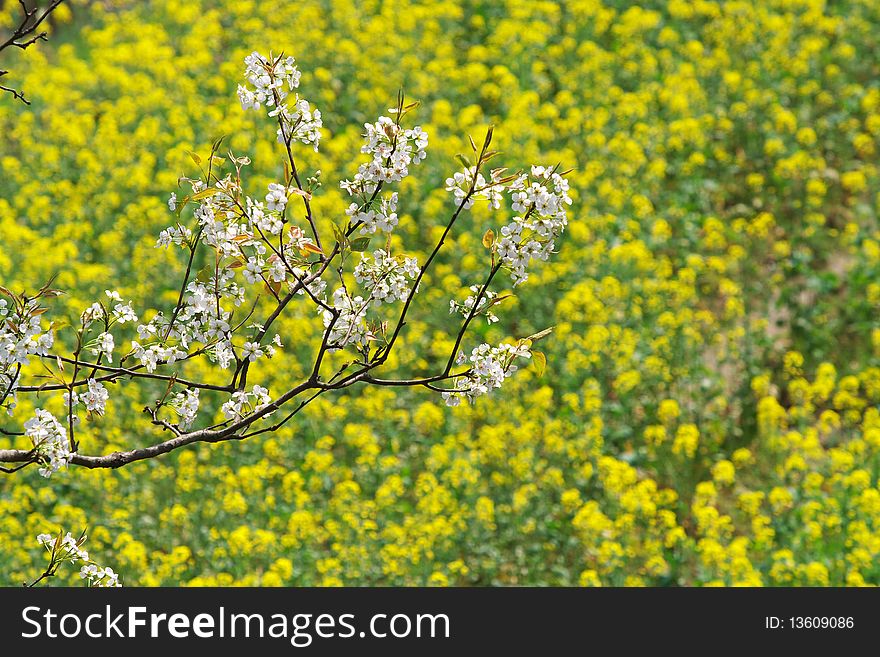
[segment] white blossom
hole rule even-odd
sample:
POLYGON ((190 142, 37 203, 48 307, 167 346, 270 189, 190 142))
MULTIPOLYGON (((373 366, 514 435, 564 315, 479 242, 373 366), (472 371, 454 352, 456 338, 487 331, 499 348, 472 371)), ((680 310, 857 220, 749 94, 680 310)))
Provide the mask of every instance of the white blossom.
POLYGON ((113 335, 108 332, 103 332, 98 335, 94 345, 90 352, 97 356, 103 355, 106 356, 108 362, 113 363, 113 351, 115 347, 115 341, 113 335))
POLYGON ((384 250, 380 249, 373 252, 372 257, 367 254, 362 255, 361 262, 354 268, 354 279, 369 292, 369 299, 377 306, 382 304, 405 300, 409 294, 411 282, 418 276, 419 270, 418 261, 414 258, 405 257, 402 261, 392 256, 384 250))
POLYGON ((454 173, 452 177, 446 179, 446 191, 452 192, 454 200, 458 204, 467 197, 464 206, 465 210, 472 207, 475 201, 481 198, 488 201, 490 206, 494 209, 499 209, 503 198, 504 186, 500 181, 502 169, 493 170, 490 174, 490 178, 488 182, 481 173, 477 173, 475 165, 454 173), (467 196, 473 183, 473 192, 467 196), (474 174, 476 174, 476 182, 474 183, 474 174))
POLYGON ((93 587, 121 587, 118 574, 114 572, 112 568, 108 567, 101 567, 94 563, 90 563, 81 567, 80 572, 80 578, 87 580, 88 586, 93 587))
POLYGON ((278 142, 283 144, 293 142, 298 142, 308 145, 313 145, 315 151, 317 152, 321 136, 321 130, 323 123, 320 110, 311 108, 309 102, 297 95, 292 108, 286 105, 282 105, 274 111, 269 113, 269 116, 278 116, 280 125, 277 131, 278 142))
POLYGON ((464 203, 463 208, 470 208, 477 198, 485 198, 494 209, 500 208, 503 191, 510 193, 512 210, 520 214, 499 230, 498 238, 493 247, 506 269, 510 272, 515 287, 528 279, 527 269, 533 260, 547 260, 554 251, 557 241, 567 224, 567 206, 573 202, 568 194, 569 184, 554 168, 533 166, 528 174, 523 174, 517 177, 505 187, 501 169, 492 170, 488 181, 472 166, 456 173, 446 180, 446 189, 451 192, 457 203, 464 203), (473 192, 468 195, 473 185, 473 192))
POLYGON ((177 413, 180 418, 178 424, 182 430, 187 430, 192 426, 196 419, 200 407, 199 388, 190 388, 183 392, 178 392, 169 404, 177 413))
POLYGON ((137 322, 138 318, 131 306, 131 301, 123 303, 119 294, 115 291, 105 290, 105 293, 111 301, 115 301, 111 315, 111 320, 123 324, 128 321, 137 322))
POLYGON ((190 229, 180 225, 175 225, 162 230, 160 233, 156 243, 156 247, 162 247, 166 248, 172 244, 180 246, 186 245, 192 238, 192 232, 190 229))
POLYGON ((374 202, 371 207, 366 209, 357 203, 352 203, 346 211, 352 222, 361 225, 360 233, 364 235, 374 234, 379 230, 390 234, 396 227, 398 223, 397 207, 399 194, 395 192, 380 200, 377 207, 374 202))
POLYGON ((505 343, 495 347, 485 343, 474 348, 467 359, 460 359, 458 363, 469 362, 471 367, 469 373, 454 380, 455 390, 442 392, 442 396, 448 406, 458 406, 462 400, 472 401, 477 397, 489 394, 495 389, 500 388, 506 378, 518 369, 514 361, 518 358, 528 359, 532 356, 527 346, 522 342, 516 345, 505 343))
POLYGON ((54 550, 59 561, 67 561, 74 562, 79 560, 89 562, 89 553, 82 546, 83 540, 78 540, 74 538, 70 532, 67 532, 61 539, 60 545, 58 545, 58 537, 43 533, 39 534, 36 539, 38 544, 44 546, 50 553, 54 550))
POLYGON ((267 210, 282 212, 287 204, 290 191, 285 186, 278 183, 270 183, 268 186, 268 192, 265 198, 267 210))
POLYGON ((29 437, 42 464, 38 472, 44 477, 48 478, 62 468, 67 466, 73 455, 69 449, 67 431, 55 417, 48 411, 37 408, 33 417, 24 423, 25 436, 29 437))
MULTIPOLYGON (((494 304, 493 301, 497 298, 497 294, 487 289, 484 290, 477 308, 473 313, 474 316, 483 315, 486 317, 488 323, 491 324, 499 321, 497 316, 491 312, 491 308, 494 304)), ((450 301, 450 313, 458 313, 465 317, 470 315, 480 291, 482 287, 475 285, 469 287, 472 294, 467 297, 463 304, 453 300, 450 301)))
POLYGON ((88 412, 92 412, 98 415, 104 415, 106 404, 109 398, 109 393, 104 386, 93 378, 89 378, 87 382, 87 391, 79 396, 79 402, 83 403, 88 412))
POLYGON ((80 578, 86 580, 89 587, 121 587, 119 576, 112 568, 101 566, 90 560, 89 553, 81 547, 85 541, 85 535, 78 540, 67 531, 58 545, 58 537, 44 533, 37 535, 37 543, 45 547, 52 556, 52 564, 68 563, 75 565, 82 562, 80 569, 80 578))
POLYGON ((365 124, 365 142, 360 152, 371 155, 371 161, 360 165, 354 179, 342 181, 339 185, 350 194, 372 194, 380 182, 398 182, 408 175, 410 165, 419 163, 425 158, 428 136, 419 125, 411 129, 404 129, 388 116, 380 116, 377 122, 365 124))
POLYGON ((258 109, 263 105, 271 107, 276 106, 276 97, 282 101, 290 91, 298 87, 301 75, 292 56, 270 60, 257 52, 253 52, 244 59, 246 65, 245 74, 246 81, 253 87, 253 90, 239 84, 238 93, 243 109, 258 109))
POLYGON ((246 341, 242 348, 242 359, 245 360, 254 361, 263 356, 264 352, 260 345, 256 342, 246 341))
POLYGON ((243 390, 237 391, 232 394, 230 399, 222 405, 221 410, 226 418, 232 420, 241 418, 251 413, 257 412, 261 410, 271 403, 271 399, 268 389, 255 384, 250 392, 243 390))
POLYGON ((361 296, 351 297, 343 286, 333 292, 332 305, 339 315, 333 322, 333 313, 327 310, 321 311, 324 325, 330 332, 327 340, 328 348, 333 349, 338 349, 350 344, 362 346, 368 342, 369 334, 365 321, 368 305, 361 296))

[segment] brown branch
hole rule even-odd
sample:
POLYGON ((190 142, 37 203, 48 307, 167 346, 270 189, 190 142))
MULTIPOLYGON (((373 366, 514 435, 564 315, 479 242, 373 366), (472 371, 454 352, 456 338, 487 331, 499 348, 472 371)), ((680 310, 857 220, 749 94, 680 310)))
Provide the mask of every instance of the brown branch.
MULTIPOLYGON (((122 377, 140 378, 167 381, 173 381, 185 387, 219 391, 224 392, 233 392, 233 386, 204 383, 180 378, 175 375, 164 375, 143 371, 144 365, 137 365, 131 368, 116 367, 58 356, 47 356, 43 357, 52 360, 56 359, 69 364, 79 365, 101 371, 109 372, 109 374, 94 379, 98 382, 113 382, 122 377)), ((16 388, 16 392, 23 393, 37 393, 47 391, 68 390, 72 384, 43 384, 38 386, 21 386, 16 388)), ((201 354, 204 348, 186 357, 175 362, 183 362, 193 356, 201 354)), ((81 379, 74 383, 73 387, 87 385, 89 381, 81 379)), ((167 362, 161 362, 157 365, 167 365, 167 362)))
MULTIPOLYGON (((21 21, 8 38, 0 44, 0 51, 13 46, 23 50, 41 40, 48 41, 48 32, 37 32, 38 28, 51 13, 61 5, 64 0, 53 0, 40 15, 37 7, 29 8, 23 0, 18 0, 23 14, 21 21)), ((22 91, 6 86, 0 85, 0 91, 11 93, 13 97, 27 105, 31 104, 22 91)), ((0 76, 5 75, 9 72, 5 70, 0 72, 0 76)))

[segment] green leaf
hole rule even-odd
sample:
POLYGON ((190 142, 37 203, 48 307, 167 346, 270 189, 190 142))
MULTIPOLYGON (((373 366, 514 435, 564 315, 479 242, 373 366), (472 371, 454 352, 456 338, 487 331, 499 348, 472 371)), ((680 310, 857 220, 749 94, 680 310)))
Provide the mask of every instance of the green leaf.
POLYGON ((531 363, 538 377, 543 377, 546 367, 546 357, 544 353, 539 351, 533 351, 532 356, 531 363))
POLYGON ((190 151, 186 151, 186 152, 191 158, 195 163, 197 165, 201 165, 202 160, 200 156, 194 152, 190 151))
POLYGON ((362 252, 367 250, 369 246, 370 241, 370 237, 361 237, 351 241, 350 245, 350 249, 354 252, 362 252))
POLYGON ((484 234, 482 238, 482 245, 486 248, 491 248, 495 241, 495 235, 493 229, 488 229, 484 234))
POLYGON ((179 218, 181 214, 183 209, 186 205, 191 199, 190 196, 184 196, 182 199, 178 199, 175 211, 175 215, 179 218))
POLYGON ((190 197, 190 200, 199 200, 213 196, 217 194, 222 193, 221 190, 214 187, 210 187, 195 194, 190 197))
POLYGON ((214 266, 209 265, 201 269, 196 276, 196 280, 203 283, 206 283, 212 280, 215 272, 214 270, 214 266))
POLYGON ((332 228, 334 238, 340 247, 344 247, 348 241, 342 228, 341 228, 333 221, 332 228))

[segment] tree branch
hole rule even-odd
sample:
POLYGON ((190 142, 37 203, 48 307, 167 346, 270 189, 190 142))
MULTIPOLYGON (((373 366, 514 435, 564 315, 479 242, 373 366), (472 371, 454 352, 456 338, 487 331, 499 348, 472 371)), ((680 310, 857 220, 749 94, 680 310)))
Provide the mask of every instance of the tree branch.
MULTIPOLYGON (((48 34, 44 31, 38 33, 37 29, 51 13, 61 5, 64 0, 52 0, 40 15, 37 6, 29 9, 24 0, 18 0, 23 14, 21 21, 10 36, 4 41, 0 43, 0 52, 10 47, 15 47, 24 50, 38 41, 48 39, 48 34)), ((17 90, 13 88, 0 85, 0 91, 11 93, 13 97, 28 105, 31 104, 22 91, 17 90)), ((0 72, 0 76, 5 75, 9 72, 4 70, 0 72)))

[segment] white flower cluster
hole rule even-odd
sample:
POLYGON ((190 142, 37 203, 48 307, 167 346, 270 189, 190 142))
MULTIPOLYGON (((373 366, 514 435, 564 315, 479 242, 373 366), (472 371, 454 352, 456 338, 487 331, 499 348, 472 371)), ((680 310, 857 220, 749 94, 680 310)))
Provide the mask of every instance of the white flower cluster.
POLYGON ((369 303, 360 296, 351 297, 344 287, 340 287, 333 292, 332 305, 339 315, 334 323, 333 318, 333 313, 327 310, 321 311, 325 329, 333 326, 327 339, 328 349, 339 349, 351 344, 362 346, 368 343, 370 336, 365 319, 369 303))
POLYGON ((109 326, 117 323, 122 324, 129 322, 137 322, 138 318, 132 307, 132 301, 124 302, 117 291, 105 290, 105 295, 113 305, 109 312, 101 303, 95 302, 81 314, 81 320, 84 326, 88 326, 97 321, 105 321, 109 326))
MULTIPOLYGON (((231 300, 236 307, 242 304, 245 297, 245 290, 234 283, 235 269, 241 267, 243 277, 248 284, 263 282, 280 283, 293 278, 303 278, 309 273, 293 264, 306 264, 308 255, 321 252, 312 239, 306 236, 300 227, 287 224, 284 214, 290 195, 300 190, 277 183, 269 183, 264 202, 244 196, 244 211, 240 201, 235 200, 241 193, 240 184, 228 176, 215 184, 216 192, 199 198, 199 206, 194 213, 201 227, 201 241, 217 251, 221 257, 221 265, 206 285, 188 290, 193 308, 200 312, 209 306, 214 306, 213 318, 223 324, 231 316, 222 309, 226 300, 231 300), (278 240, 283 246, 267 257, 268 249, 264 239, 281 234, 286 224, 288 228, 288 240, 278 240), (217 314, 216 303, 217 292, 221 298, 221 312, 217 314)), ((309 290, 317 296, 321 294, 326 284, 317 279, 309 283, 309 290)), ((208 189, 202 181, 188 180, 195 194, 202 194, 208 189)), ((174 229, 170 228, 164 231, 168 237, 164 240, 160 237, 159 247, 168 242, 174 229)), ((225 350, 219 360, 229 363, 225 355, 231 356, 231 351, 225 350)), ((243 162, 247 158, 237 158, 236 162, 243 162)))
POLYGON ((106 403, 109 399, 109 393, 102 383, 98 382, 93 378, 89 378, 87 382, 87 391, 83 393, 78 393, 74 391, 72 394, 72 404, 70 401, 70 393, 64 393, 64 399, 65 405, 70 404, 74 410, 81 404, 84 404, 87 412, 103 415, 106 409, 106 403))
MULTIPOLYGON (((266 208, 271 211, 283 212, 288 201, 288 197, 291 192, 288 188, 281 184, 277 183, 270 183, 268 186, 268 192, 265 198, 266 208)), ((269 230, 274 234, 279 234, 280 228, 276 230, 269 230)), ((260 222, 259 218, 254 223, 260 222)), ((253 207, 253 203, 248 204, 253 207)))
POLYGON ((89 553, 80 546, 85 541, 75 539, 68 531, 65 536, 61 538, 61 543, 56 551, 56 545, 58 541, 57 537, 45 533, 39 534, 36 538, 38 544, 45 546, 48 551, 55 551, 58 561, 69 561, 74 562, 79 560, 89 562, 89 553))
POLYGON ((266 197, 266 202, 257 201, 249 197, 246 198, 246 215, 249 226, 253 229, 274 235, 280 234, 284 224, 283 218, 279 212, 273 212, 273 207, 267 208, 267 203, 276 207, 280 204, 282 212, 288 201, 287 190, 283 185, 276 183, 270 183, 266 197))
POLYGON ((500 237, 496 244, 497 253, 510 272, 514 285, 519 285, 529 277, 526 270, 532 259, 547 260, 554 250, 556 241, 567 225, 566 205, 571 205, 572 201, 568 194, 569 186, 567 181, 552 168, 532 166, 530 176, 524 174, 510 184, 509 189, 512 193, 512 209, 521 215, 514 217, 512 222, 501 228, 500 237))
MULTIPOLYGON (((450 301, 450 314, 458 313, 465 317, 470 315, 475 303, 481 288, 478 284, 469 287, 472 294, 467 297, 463 304, 453 300, 450 301)), ((492 302, 497 298, 497 294, 487 289, 486 289, 481 297, 474 316, 481 315, 485 315, 488 323, 491 324, 499 321, 497 316, 491 312, 492 302)))
POLYGON ((295 142, 300 142, 307 145, 313 145, 315 152, 318 150, 323 124, 321 113, 318 109, 312 110, 308 101, 297 96, 292 109, 284 105, 269 113, 269 116, 278 116, 280 125, 277 131, 278 142, 284 144, 295 142))
POLYGON ((255 51, 245 58, 245 77, 252 89, 243 85, 238 85, 238 95, 243 109, 259 110, 262 105, 273 109, 267 115, 279 118, 278 139, 280 143, 289 143, 295 141, 313 145, 317 152, 323 125, 320 110, 312 110, 308 101, 296 95, 291 107, 285 101, 290 91, 298 87, 301 75, 292 57, 268 59, 255 51))
POLYGON ((472 167, 459 171, 446 180, 446 190, 452 193, 456 203, 464 203, 464 208, 470 208, 477 198, 483 198, 495 209, 500 208, 503 191, 511 192, 512 209, 520 215, 501 228, 499 238, 493 247, 509 271, 515 287, 529 278, 526 270, 533 259, 547 260, 553 252, 557 238, 562 234, 567 223, 566 205, 571 205, 572 201, 568 194, 569 184, 555 169, 541 166, 532 166, 530 174, 522 174, 506 185, 507 178, 502 178, 503 169, 492 170, 488 181, 472 167), (473 184, 473 193, 468 194, 473 184))
POLYGON ((93 355, 106 357, 108 363, 113 363, 113 351, 115 347, 115 340, 113 335, 108 332, 102 332, 97 337, 90 345, 89 350, 93 355))
POLYGON ((91 587, 121 587, 118 574, 110 567, 103 567, 90 560, 88 552, 81 547, 85 541, 84 535, 80 540, 75 539, 68 531, 61 540, 61 544, 56 547, 59 538, 45 533, 37 535, 37 544, 45 546, 52 556, 54 564, 68 562, 72 564, 79 562, 84 562, 80 569, 80 578, 87 580, 87 585, 91 587))
POLYGON ((189 356, 187 349, 191 343, 196 342, 212 346, 209 352, 224 370, 234 359, 230 321, 232 314, 224 307, 229 300, 237 306, 244 302, 244 290, 233 282, 234 270, 221 269, 218 276, 203 283, 197 280, 188 283, 182 308, 169 329, 169 319, 159 312, 149 323, 138 326, 138 338, 142 341, 153 339, 158 341, 153 344, 142 344, 138 341, 132 341, 132 354, 151 374, 159 364, 172 364, 189 356), (177 344, 168 344, 173 339, 177 344))
POLYGON ((360 165, 354 179, 342 181, 339 185, 351 195, 360 194, 372 194, 380 182, 398 182, 408 175, 410 165, 419 163, 425 158, 428 136, 419 125, 409 129, 402 129, 393 119, 381 115, 375 124, 365 123, 365 142, 360 152, 371 155, 371 161, 360 165))
MULTIPOLYGON (((95 302, 81 314, 81 321, 86 328, 97 322, 103 322, 107 327, 128 322, 138 322, 138 317, 132 308, 131 301, 123 302, 117 291, 105 290, 105 294, 113 305, 108 311, 101 303, 95 302)), ((106 330, 100 333, 97 337, 86 345, 86 349, 95 356, 104 357, 109 363, 113 363, 113 352, 116 346, 114 336, 106 330)))
POLYGON ((252 391, 248 392, 243 390, 234 392, 229 400, 222 405, 221 409, 225 417, 230 420, 239 419, 251 413, 261 410, 271 403, 271 399, 268 389, 258 385, 254 385, 252 391))
MULTIPOLYGON (((241 191, 236 181, 229 176, 213 185, 219 192, 199 200, 199 205, 194 212, 194 216, 198 222, 201 230, 201 242, 216 249, 223 256, 234 256, 239 252, 237 241, 250 234, 239 220, 239 210, 234 197, 241 191)), ((190 183, 194 194, 206 191, 207 187, 203 181, 191 179, 190 183)))
POLYGON ((112 311, 110 313, 110 319, 111 323, 118 323, 123 324, 126 322, 137 322, 138 318, 131 305, 132 301, 123 302, 119 293, 115 291, 105 290, 105 295, 114 303, 112 311))
MULTIPOLYGON (((178 225, 169 227, 161 231, 156 243, 156 247, 161 247, 166 248, 172 244, 182 246, 188 243, 192 238, 192 231, 184 226, 178 225)), ((176 207, 176 194, 171 194, 174 199, 174 203, 169 203, 169 207, 174 211, 176 207)))
POLYGON ((119 580, 119 576, 111 567, 102 567, 93 563, 81 566, 80 573, 80 579, 87 579, 87 583, 89 587, 121 587, 119 580))
POLYGON ((291 56, 284 58, 278 58, 271 62, 264 56, 257 52, 253 52, 244 59, 246 67, 244 74, 247 82, 252 84, 253 90, 242 85, 238 85, 238 93, 243 109, 258 109, 264 105, 268 107, 276 106, 276 99, 283 101, 290 91, 298 87, 301 75, 295 64, 295 59, 291 56))
POLYGON ((456 378, 454 382, 456 390, 443 392, 442 396, 448 406, 457 406, 464 400, 471 401, 480 396, 489 394, 493 390, 501 387, 505 379, 513 374, 518 369, 514 361, 518 358, 530 359, 532 353, 524 343, 514 345, 503 343, 495 348, 485 343, 473 349, 470 357, 464 358, 462 353, 458 362, 469 362, 471 367, 469 373, 465 376, 456 378))
POLYGON ((42 466, 38 471, 42 476, 48 478, 63 467, 67 466, 73 455, 70 451, 66 429, 61 424, 49 411, 37 408, 34 416, 24 423, 25 434, 31 441, 40 459, 42 466))
POLYGON ((377 207, 374 202, 370 207, 362 206, 357 203, 352 203, 346 211, 346 213, 354 224, 361 224, 360 233, 364 235, 375 234, 378 229, 389 234, 395 229, 398 223, 397 207, 398 201, 398 193, 394 192, 387 197, 381 199, 377 207))
MULTIPOLYGON (((42 331, 37 300, 30 300, 21 313, 10 307, 6 299, 0 298, 0 395, 8 390, 13 393, 18 384, 18 368, 30 365, 30 356, 47 356, 54 343, 54 335, 52 331, 42 331)), ((10 415, 16 404, 11 401, 6 407, 10 415)))
POLYGON ((177 413, 180 418, 178 424, 182 430, 187 430, 192 426, 196 419, 200 406, 199 389, 192 388, 182 392, 177 393, 170 403, 170 405, 177 413))
POLYGON ((384 250, 380 249, 373 252, 372 257, 368 254, 363 254, 360 262, 355 268, 353 273, 355 280, 369 292, 369 300, 376 306, 397 301, 404 301, 409 294, 411 281, 415 280, 419 273, 419 265, 416 258, 406 257, 401 261, 384 250))
POLYGON ((132 341, 132 356, 139 360, 148 373, 153 373, 159 364, 172 364, 187 357, 188 353, 176 346, 164 346, 160 344, 156 344, 145 346, 141 345, 138 341, 132 341))
MULTIPOLYGON (((241 349, 241 359, 252 362, 267 356, 271 359, 275 354, 275 348, 272 344, 264 345, 254 341, 245 341, 241 349)), ((257 324, 253 324, 248 328, 253 328, 258 331, 262 330, 261 326, 257 324)), ((280 336, 276 335, 273 341, 280 346, 280 336)))
POLYGON ((469 209, 477 199, 483 199, 489 202, 490 207, 496 210, 500 208, 505 186, 499 181, 504 169, 496 169, 491 171, 488 182, 481 173, 477 173, 475 165, 455 173, 451 177, 446 179, 446 191, 452 192, 454 200, 458 205, 463 199, 467 198, 464 204, 464 209, 469 209), (473 193, 467 197, 473 183, 474 189, 473 193), (476 184, 474 182, 474 177, 476 172, 476 184))

